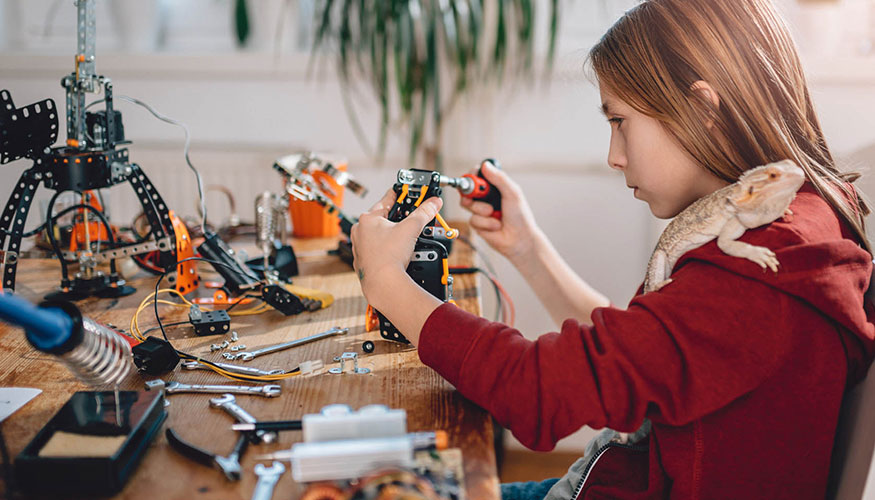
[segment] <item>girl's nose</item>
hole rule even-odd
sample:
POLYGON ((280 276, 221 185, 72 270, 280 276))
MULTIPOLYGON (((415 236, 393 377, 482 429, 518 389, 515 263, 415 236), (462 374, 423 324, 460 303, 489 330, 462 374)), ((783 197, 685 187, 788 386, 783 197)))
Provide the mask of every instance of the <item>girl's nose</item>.
POLYGON ((612 133, 610 143, 607 161, 611 168, 621 171, 625 169, 626 163, 625 147, 621 138, 616 134, 612 133))

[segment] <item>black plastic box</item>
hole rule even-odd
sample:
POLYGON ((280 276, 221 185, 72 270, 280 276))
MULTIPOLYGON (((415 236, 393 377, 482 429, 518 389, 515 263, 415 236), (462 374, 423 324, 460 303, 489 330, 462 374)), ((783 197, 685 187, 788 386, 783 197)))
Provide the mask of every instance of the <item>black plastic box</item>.
POLYGON ((133 472, 167 416, 162 391, 119 391, 119 412, 116 411, 114 391, 81 391, 74 394, 61 409, 40 431, 17 457, 15 464, 16 485, 25 492, 73 495, 111 495, 120 491, 133 472), (126 436, 123 443, 110 457, 40 457, 39 453, 54 434, 59 431, 90 436, 126 436))

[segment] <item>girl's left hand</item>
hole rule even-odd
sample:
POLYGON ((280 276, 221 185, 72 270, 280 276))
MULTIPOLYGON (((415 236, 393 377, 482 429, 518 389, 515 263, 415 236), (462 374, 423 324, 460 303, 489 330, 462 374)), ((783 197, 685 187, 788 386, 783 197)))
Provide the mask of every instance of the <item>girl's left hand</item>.
POLYGON ((395 192, 390 189, 384 197, 367 212, 361 215, 358 222, 351 228, 351 238, 355 269, 361 282, 363 292, 369 304, 380 310, 385 302, 392 300, 392 290, 380 285, 391 283, 398 273, 406 276, 406 269, 412 256, 416 240, 425 225, 435 217, 442 205, 442 200, 437 197, 429 198, 403 220, 397 223, 388 220, 388 213, 396 198, 395 192))

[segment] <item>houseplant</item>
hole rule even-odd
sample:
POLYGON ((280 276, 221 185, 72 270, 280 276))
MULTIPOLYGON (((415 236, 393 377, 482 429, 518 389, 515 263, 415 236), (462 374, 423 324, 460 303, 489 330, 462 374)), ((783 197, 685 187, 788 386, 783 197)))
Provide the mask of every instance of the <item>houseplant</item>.
MULTIPOLYGON (((424 166, 428 169, 441 169, 440 147, 444 124, 462 95, 476 85, 486 82, 501 83, 506 76, 530 78, 535 74, 535 33, 536 3, 548 7, 549 27, 545 68, 549 71, 555 50, 559 16, 559 0, 538 1, 534 0, 317 0, 315 37, 311 57, 327 51, 336 61, 346 100, 351 87, 360 81, 369 86, 380 107, 380 133, 376 154, 381 157, 385 149, 387 130, 392 125, 406 129, 409 135, 409 164, 415 164, 419 153, 423 153, 424 166)), ((351 117, 355 128, 357 119, 353 111, 351 117)))

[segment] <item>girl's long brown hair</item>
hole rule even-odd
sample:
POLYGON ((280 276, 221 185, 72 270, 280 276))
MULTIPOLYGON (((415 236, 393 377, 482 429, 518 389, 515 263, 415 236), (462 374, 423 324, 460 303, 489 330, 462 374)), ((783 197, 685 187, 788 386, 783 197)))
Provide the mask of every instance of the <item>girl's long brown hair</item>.
POLYGON ((589 61, 600 84, 638 111, 661 121, 669 132, 698 163, 723 180, 734 182, 747 169, 788 158, 797 163, 820 194, 848 224, 865 248, 871 253, 863 218, 870 209, 849 184, 859 177, 859 173, 843 173, 838 170, 826 142, 813 106, 795 45, 783 20, 769 0, 644 0, 613 25, 589 53, 589 61), (698 80, 706 81, 719 96, 719 105, 715 107, 707 96, 691 87, 698 80))

